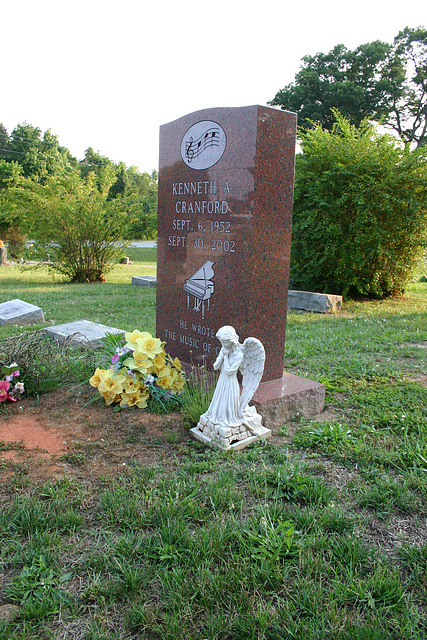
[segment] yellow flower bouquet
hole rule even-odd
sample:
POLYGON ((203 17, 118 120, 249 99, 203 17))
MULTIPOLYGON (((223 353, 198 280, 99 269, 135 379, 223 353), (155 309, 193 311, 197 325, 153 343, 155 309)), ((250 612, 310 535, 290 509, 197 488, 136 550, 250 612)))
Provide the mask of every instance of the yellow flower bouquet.
POLYGON ((137 406, 141 409, 151 405, 154 410, 167 410, 180 403, 180 394, 185 384, 185 376, 180 362, 177 358, 173 359, 165 350, 166 343, 146 332, 135 330, 124 334, 107 334, 102 342, 102 355, 108 364, 108 368, 97 368, 94 374, 89 381, 90 385, 98 389, 99 394, 103 397, 107 405, 117 404, 123 407, 137 406))

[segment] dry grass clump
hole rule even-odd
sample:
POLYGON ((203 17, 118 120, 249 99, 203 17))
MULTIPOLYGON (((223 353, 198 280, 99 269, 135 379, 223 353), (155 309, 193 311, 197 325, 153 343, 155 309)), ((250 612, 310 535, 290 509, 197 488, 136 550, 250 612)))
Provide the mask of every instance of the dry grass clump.
MULTIPOLYGON (((19 335, 6 338, 0 341, 0 363, 7 365, 15 361, 20 367, 20 378, 24 383, 27 394, 32 395, 53 390, 64 385, 87 380, 92 373, 95 365, 95 353, 89 342, 84 340, 77 346, 75 345, 76 334, 71 335, 61 342, 53 340, 47 336, 45 330, 41 329, 33 332, 25 332, 19 335)), ((78 336, 80 341, 83 336, 78 336)))

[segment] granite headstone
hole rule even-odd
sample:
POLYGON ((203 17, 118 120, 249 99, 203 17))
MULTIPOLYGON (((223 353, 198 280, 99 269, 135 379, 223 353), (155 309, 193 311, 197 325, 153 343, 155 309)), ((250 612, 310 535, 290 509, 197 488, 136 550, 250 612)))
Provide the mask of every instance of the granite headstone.
POLYGON ((296 114, 256 105, 247 107, 208 109, 189 114, 160 128, 159 206, 158 213, 157 336, 166 342, 171 353, 188 363, 211 365, 217 356, 218 343, 214 336, 221 326, 232 324, 243 341, 247 336, 255 336, 263 343, 266 353, 264 381, 282 378, 283 370, 290 254, 296 131, 296 114))

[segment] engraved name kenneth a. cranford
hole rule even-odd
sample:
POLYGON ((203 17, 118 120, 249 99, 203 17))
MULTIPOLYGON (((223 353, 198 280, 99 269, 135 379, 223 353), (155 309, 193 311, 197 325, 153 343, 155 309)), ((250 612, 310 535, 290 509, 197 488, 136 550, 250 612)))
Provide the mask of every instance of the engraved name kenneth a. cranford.
POLYGON ((208 120, 204 120, 192 125, 186 132, 183 137, 181 143, 181 156, 186 165, 194 169, 199 170, 206 169, 216 164, 222 156, 225 150, 226 144, 226 136, 224 131, 218 123, 208 120))

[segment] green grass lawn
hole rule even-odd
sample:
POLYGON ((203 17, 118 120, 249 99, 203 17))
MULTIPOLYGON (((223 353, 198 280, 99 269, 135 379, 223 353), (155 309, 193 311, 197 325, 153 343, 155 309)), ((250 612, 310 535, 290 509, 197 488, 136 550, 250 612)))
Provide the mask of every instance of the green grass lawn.
MULTIPOLYGON (((0 638, 8 639, 169 640, 284 640, 290 638, 309 640, 344 640, 425 639, 427 631, 427 283, 410 285, 403 299, 345 303, 341 315, 333 316, 288 312, 285 369, 326 384, 326 409, 321 419, 309 420, 297 415, 271 443, 261 443, 237 453, 212 452, 186 436, 174 443, 174 457, 148 466, 133 458, 118 478, 91 482, 63 477, 48 484, 28 484, 22 471, 4 480, 0 509, 0 604, 18 604, 19 616, 8 624, 0 622, 0 638)), ((0 302, 15 296, 43 307, 48 323, 84 318, 127 329, 155 329, 155 291, 130 285, 131 275, 156 272, 150 255, 130 254, 133 266, 117 265, 102 285, 70 285, 48 281, 45 271, 23 273, 16 267, 0 268, 0 302)), ((2 327, 0 341, 17 329, 2 327)), ((7 463, 0 470, 6 478, 7 463)))
MULTIPOLYGON (((63 282, 61 278, 49 273, 47 267, 35 268, 22 267, 18 265, 8 265, 0 269, 0 303, 15 298, 42 307, 46 322, 50 324, 59 324, 84 319, 126 330, 144 326, 148 332, 155 332, 155 289, 131 285, 132 276, 149 275, 156 275, 156 249, 128 248, 125 254, 133 261, 132 265, 117 264, 106 276, 106 282, 101 284, 71 284, 63 282)), ((0 338, 17 334, 17 326, 0 327, 0 338)), ((30 330, 41 328, 45 325, 34 325, 23 330, 30 330)))

